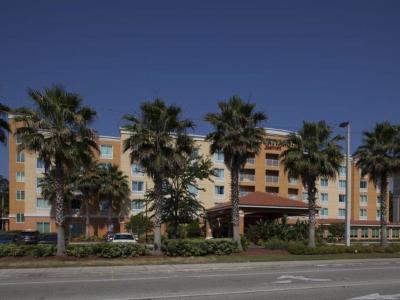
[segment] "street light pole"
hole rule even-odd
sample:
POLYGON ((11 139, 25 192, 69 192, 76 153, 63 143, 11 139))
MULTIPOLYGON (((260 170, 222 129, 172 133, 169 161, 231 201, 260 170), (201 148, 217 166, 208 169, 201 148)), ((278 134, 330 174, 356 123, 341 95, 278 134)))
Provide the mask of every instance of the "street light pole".
POLYGON ((350 153, 350 123, 348 122, 344 122, 340 124, 341 129, 342 128, 346 128, 347 129, 346 136, 346 197, 345 208, 346 212, 345 217, 346 220, 345 233, 346 246, 350 246, 350 242, 351 222, 350 223, 351 215, 351 197, 350 193, 351 177, 350 153))

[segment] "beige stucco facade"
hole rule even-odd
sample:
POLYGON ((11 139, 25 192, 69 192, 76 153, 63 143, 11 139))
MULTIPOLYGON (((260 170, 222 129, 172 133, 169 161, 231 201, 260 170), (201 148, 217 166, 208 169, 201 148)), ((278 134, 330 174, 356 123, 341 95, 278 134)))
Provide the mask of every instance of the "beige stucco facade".
MULTIPOLYGON (((50 208, 39 208, 38 200, 41 196, 36 187, 37 178, 43 177, 43 170, 37 168, 37 154, 25 151, 25 158, 23 162, 17 162, 17 142, 14 135, 10 135, 9 146, 10 210, 10 229, 15 230, 43 228, 43 222, 48 223, 46 230, 55 231, 54 219, 50 208), (24 191, 25 195, 24 199, 17 199, 17 191, 24 191), (17 172, 24 172, 24 179, 17 181, 17 172)), ((299 201, 307 201, 301 181, 288 177, 280 160, 279 156, 284 149, 280 146, 263 145, 257 155, 249 158, 240 176, 240 191, 241 195, 256 191, 268 192, 299 201)), ((151 179, 144 173, 136 172, 132 165, 129 152, 123 152, 123 142, 129 135, 122 130, 119 137, 100 136, 98 142, 101 154, 96 155, 100 163, 117 165, 128 178, 131 186, 130 204, 124 211, 126 216, 144 211, 145 207, 143 203, 145 192, 153 187, 151 179), (103 156, 103 147, 106 151, 103 156)), ((192 135, 199 149, 199 153, 211 159, 220 176, 198 182, 201 189, 198 193, 198 197, 206 209, 218 203, 229 201, 230 197, 230 173, 223 161, 223 156, 210 155, 210 145, 204 136, 192 135)), ((376 221, 379 205, 376 201, 378 194, 373 184, 367 180, 367 187, 360 189, 361 174, 352 161, 351 178, 351 215, 353 220, 376 221), (362 194, 367 196, 367 202, 359 201, 362 194), (361 216, 360 209, 366 209, 366 216, 361 216)), ((345 178, 343 172, 334 180, 329 180, 328 185, 321 185, 321 179, 317 183, 319 191, 318 196, 318 204, 320 208, 319 219, 344 219, 343 209, 345 208, 345 203, 339 201, 340 197, 346 193, 342 182, 345 178)), ((90 233, 99 235, 104 234, 108 229, 105 223, 106 218, 93 206, 90 210, 91 224, 90 233)), ((84 208, 68 212, 69 222, 83 225, 84 208)), ((282 140, 289 132, 284 130, 272 129, 266 129, 267 134, 270 139, 282 140)), ((123 226, 124 221, 115 216, 115 228, 124 230, 118 226, 123 226)), ((11 121, 11 128, 15 132, 15 124, 11 121)))

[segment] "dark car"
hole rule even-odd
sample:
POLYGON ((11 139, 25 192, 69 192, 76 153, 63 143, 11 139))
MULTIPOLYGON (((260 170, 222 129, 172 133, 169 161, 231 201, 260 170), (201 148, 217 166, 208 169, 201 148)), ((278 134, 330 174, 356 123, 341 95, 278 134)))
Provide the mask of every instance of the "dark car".
POLYGON ((6 244, 19 243, 20 239, 18 235, 16 234, 10 233, 3 233, 1 234, 0 235, 0 244, 6 244))
POLYGON ((56 245, 57 243, 57 233, 51 233, 47 234, 43 234, 40 239, 39 244, 47 244, 56 245))
POLYGON ((24 244, 36 244, 38 243, 40 239, 40 235, 39 231, 23 231, 20 233, 21 241, 24 244))

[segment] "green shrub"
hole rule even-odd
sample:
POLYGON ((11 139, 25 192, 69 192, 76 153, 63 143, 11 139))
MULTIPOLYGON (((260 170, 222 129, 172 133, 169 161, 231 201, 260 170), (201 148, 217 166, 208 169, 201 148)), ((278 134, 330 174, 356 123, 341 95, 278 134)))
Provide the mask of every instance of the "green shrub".
POLYGON ((265 248, 275 250, 284 250, 288 249, 288 243, 289 242, 278 239, 271 239, 265 243, 265 248))
POLYGON ((166 255, 171 256, 203 256, 211 254, 220 255, 227 255, 233 253, 237 248, 237 244, 233 240, 229 239, 222 239, 200 240, 180 239, 178 240, 165 240, 162 246, 162 250, 166 255))
POLYGON ((8 244, 6 245, 0 245, 0 257, 11 256, 29 256, 40 257, 51 256, 55 254, 55 246, 51 245, 22 245, 8 244))
POLYGON ((81 257, 86 257, 90 255, 94 255, 96 253, 94 250, 94 245, 68 245, 66 248, 66 253, 68 256, 81 257))
POLYGON ((247 239, 245 235, 241 235, 241 242, 243 250, 247 250, 250 243, 248 239, 247 239))
POLYGON ((148 254, 148 250, 145 245, 140 244, 136 244, 120 243, 121 244, 113 243, 98 243, 100 244, 86 245, 68 245, 66 251, 67 255, 77 257, 85 257, 91 255, 95 255, 101 257, 107 258, 126 257, 133 257, 148 254))

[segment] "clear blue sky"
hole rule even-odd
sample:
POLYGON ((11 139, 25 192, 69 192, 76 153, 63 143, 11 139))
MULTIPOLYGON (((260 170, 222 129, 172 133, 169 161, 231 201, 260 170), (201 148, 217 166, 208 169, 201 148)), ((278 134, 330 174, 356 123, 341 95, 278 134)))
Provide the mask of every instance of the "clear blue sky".
MULTIPOLYGON (((257 103, 258 109, 267 112, 269 119, 265 126, 297 130, 303 120, 326 119, 333 127, 343 120, 350 120, 353 127, 353 148, 359 144, 362 130, 371 128, 375 122, 385 120, 399 123, 400 81, 400 1, 221 1, 3 1, 0 6, 0 101, 14 107, 30 104, 26 91, 28 87, 39 89, 59 82, 69 90, 79 92, 88 104, 96 109, 100 115, 94 125, 101 134, 117 136, 122 114, 136 112, 140 102, 160 96, 168 102, 181 105, 186 116, 195 120, 197 124, 196 133, 205 134, 210 128, 203 121, 204 113, 216 110, 217 101, 236 94, 257 103)), ((0 146, 0 175, 8 172, 6 148, 0 146)))

